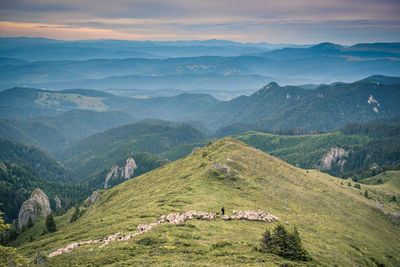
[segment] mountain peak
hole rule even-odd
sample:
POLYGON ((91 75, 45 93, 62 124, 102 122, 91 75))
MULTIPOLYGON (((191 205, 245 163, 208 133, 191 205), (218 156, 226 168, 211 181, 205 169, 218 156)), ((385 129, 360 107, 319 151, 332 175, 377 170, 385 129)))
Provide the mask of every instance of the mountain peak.
POLYGON ((344 48, 340 45, 328 42, 323 42, 325 43, 321 43, 313 46, 310 48, 316 49, 314 48, 321 49, 333 49, 335 50, 342 49, 344 48))
POLYGON ((258 95, 262 94, 272 89, 279 88, 281 87, 275 82, 271 82, 269 83, 256 92, 255 94, 258 95))

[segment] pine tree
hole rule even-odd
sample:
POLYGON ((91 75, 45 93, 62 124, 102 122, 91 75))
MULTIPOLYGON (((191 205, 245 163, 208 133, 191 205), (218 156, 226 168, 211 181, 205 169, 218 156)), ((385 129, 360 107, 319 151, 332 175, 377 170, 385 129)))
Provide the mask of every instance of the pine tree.
POLYGON ((55 219, 54 221, 53 215, 51 212, 46 218, 46 230, 47 228, 48 232, 52 232, 50 233, 57 231, 56 226, 55 219))
POLYGON ((79 206, 76 206, 74 213, 72 216, 70 221, 71 223, 75 221, 80 217, 80 213, 79 206))
POLYGON ((283 257, 283 258, 300 261, 307 261, 311 260, 311 257, 307 251, 303 248, 301 241, 298 231, 296 227, 294 227, 293 232, 289 232, 282 224, 278 225, 271 231, 267 229, 262 238, 261 243, 261 250, 283 257))

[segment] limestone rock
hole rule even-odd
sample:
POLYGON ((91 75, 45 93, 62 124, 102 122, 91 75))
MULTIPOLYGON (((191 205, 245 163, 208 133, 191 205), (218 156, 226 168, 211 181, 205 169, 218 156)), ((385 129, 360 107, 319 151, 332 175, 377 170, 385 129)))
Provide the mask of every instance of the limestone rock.
POLYGON ((200 150, 202 148, 200 147, 195 147, 192 151, 192 152, 190 153, 195 154, 195 152, 200 150))
POLYGON ((18 219, 19 229, 23 226, 27 224, 30 217, 33 222, 39 218, 44 217, 51 213, 50 203, 46 194, 39 188, 36 188, 32 193, 29 199, 24 202, 21 207, 19 213, 18 219))
POLYGON ((126 162, 124 166, 120 167, 116 165, 112 166, 110 170, 107 174, 105 179, 104 188, 105 189, 109 188, 108 182, 112 179, 118 179, 122 178, 125 179, 129 179, 133 177, 134 172, 137 167, 135 160, 130 157, 126 159, 126 162))
POLYGON ((54 199, 56 207, 56 209, 58 209, 62 207, 61 201, 59 197, 56 195, 54 199))
POLYGON ((88 204, 93 204, 97 199, 99 197, 99 193, 98 191, 94 191, 91 196, 86 199, 86 202, 90 203, 88 204))
POLYGON ((342 172, 343 170, 344 164, 346 163, 346 159, 344 158, 347 158, 349 154, 349 151, 347 151, 342 148, 336 147, 332 147, 322 158, 320 164, 318 168, 318 170, 322 171, 325 170, 329 170, 332 168, 333 164, 337 163, 340 167, 342 172))

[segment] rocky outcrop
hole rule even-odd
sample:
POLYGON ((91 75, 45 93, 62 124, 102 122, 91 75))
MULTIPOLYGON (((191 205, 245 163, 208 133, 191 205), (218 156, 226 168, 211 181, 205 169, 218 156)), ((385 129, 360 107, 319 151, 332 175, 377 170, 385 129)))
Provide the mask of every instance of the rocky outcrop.
MULTIPOLYGON (((223 163, 219 163, 211 165, 211 169, 217 170, 218 171, 222 174, 226 176, 230 176, 237 177, 237 173, 230 168, 227 164, 223 163)), ((211 174, 210 171, 209 174, 211 174)))
POLYGON ((192 152, 190 153, 195 154, 195 152, 200 150, 202 148, 200 147, 195 147, 192 151, 192 152))
POLYGON ((400 224, 400 213, 393 213, 385 210, 382 204, 375 200, 375 204, 377 209, 379 210, 391 220, 396 223, 400 224))
POLYGON ((99 197, 99 193, 98 191, 94 191, 91 196, 86 199, 86 202, 90 203, 88 204, 93 204, 98 198, 99 197))
POLYGON ((75 248, 79 247, 83 245, 103 242, 104 243, 98 247, 101 248, 112 242, 117 241, 123 241, 131 239, 143 233, 150 231, 154 226, 168 224, 181 224, 188 220, 192 219, 207 220, 214 220, 218 218, 222 218, 224 220, 243 220, 267 222, 272 222, 280 219, 278 217, 268 213, 267 215, 263 210, 256 211, 233 211, 234 216, 226 215, 220 216, 215 213, 202 212, 194 211, 190 211, 182 213, 178 212, 173 212, 159 217, 156 222, 145 224, 139 224, 137 228, 137 232, 135 233, 124 236, 117 238, 123 232, 118 232, 115 234, 105 237, 101 239, 85 241, 70 244, 65 247, 61 248, 56 251, 49 254, 48 257, 52 257, 71 252, 75 248))
POLYGON ((332 147, 321 159, 320 166, 319 164, 318 170, 322 171, 325 170, 331 170, 334 164, 338 164, 339 166, 341 171, 343 171, 344 164, 346 163, 346 159, 344 158, 347 158, 349 154, 349 151, 347 151, 342 148, 336 147, 332 147))
POLYGON ((58 209, 62 207, 61 201, 57 195, 56 195, 54 199, 55 203, 56 209, 58 209))
POLYGON ((129 179, 133 177, 134 172, 137 167, 135 160, 130 157, 126 159, 126 164, 122 167, 120 167, 116 165, 112 166, 110 170, 107 174, 105 179, 104 188, 105 189, 109 188, 108 182, 112 179, 118 179, 122 178, 125 179, 129 179))
POLYGON ((37 188, 32 193, 29 199, 24 202, 21 207, 19 213, 18 219, 19 229, 28 223, 30 217, 33 222, 39 218, 44 217, 51 213, 50 203, 47 196, 41 189, 37 188))

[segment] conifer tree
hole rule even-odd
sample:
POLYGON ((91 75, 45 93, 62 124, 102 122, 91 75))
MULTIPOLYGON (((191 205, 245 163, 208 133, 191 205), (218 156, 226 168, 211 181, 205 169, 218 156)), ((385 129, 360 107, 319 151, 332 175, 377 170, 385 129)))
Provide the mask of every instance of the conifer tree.
POLYGON ((53 215, 51 212, 46 218, 46 229, 50 232, 52 233, 53 232, 57 231, 56 226, 55 219, 54 221, 53 215))
POLYGON ((80 217, 80 213, 79 206, 76 206, 74 213, 72 216, 70 221, 71 223, 75 221, 80 217))

